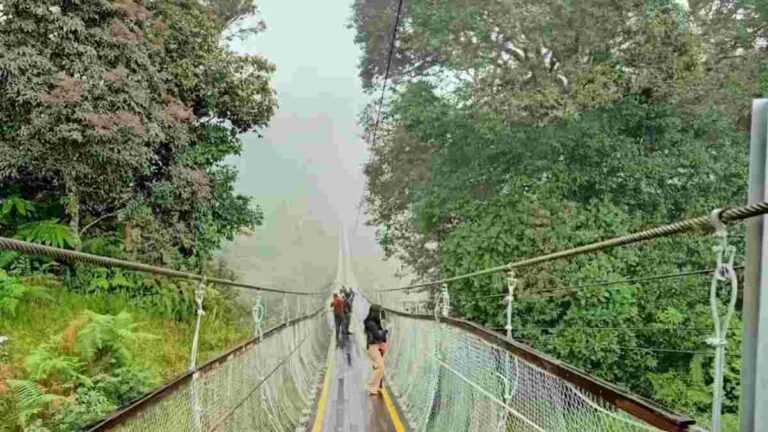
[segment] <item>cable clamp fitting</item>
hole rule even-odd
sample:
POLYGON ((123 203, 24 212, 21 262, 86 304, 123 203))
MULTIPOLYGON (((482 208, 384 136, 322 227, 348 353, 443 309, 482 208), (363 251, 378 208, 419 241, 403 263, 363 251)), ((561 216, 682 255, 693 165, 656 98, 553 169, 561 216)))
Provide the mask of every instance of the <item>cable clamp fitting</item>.
POLYGON ((206 279, 204 276, 198 285, 195 290, 195 301, 197 305, 197 314, 201 316, 205 314, 203 307, 203 302, 205 297, 206 285, 205 287, 206 279))
POLYGON ((709 224, 709 231, 717 236, 723 236, 727 235, 727 229, 726 225, 722 220, 721 215, 727 208, 719 208, 712 211, 709 216, 708 220, 709 224))
POLYGON ((706 339, 706 343, 711 346, 713 347, 726 346, 728 341, 722 338, 712 337, 706 339))
POLYGON ((513 300, 515 290, 518 284, 518 280, 516 277, 514 270, 509 269, 504 273, 506 273, 507 287, 507 295, 502 300, 504 304, 510 304, 513 300))

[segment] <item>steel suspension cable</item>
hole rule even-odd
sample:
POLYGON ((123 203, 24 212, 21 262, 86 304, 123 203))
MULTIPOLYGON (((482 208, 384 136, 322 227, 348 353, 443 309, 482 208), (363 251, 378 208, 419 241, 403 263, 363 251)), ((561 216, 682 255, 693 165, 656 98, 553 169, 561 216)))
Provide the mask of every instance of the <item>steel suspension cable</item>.
MULTIPOLYGON (((375 146, 378 136, 378 130, 381 119, 381 115, 383 108, 383 104, 386 90, 397 37, 403 2, 403 0, 399 0, 393 29, 390 44, 381 93, 379 99, 376 120, 372 132, 371 146, 375 146)), ((354 227, 355 233, 359 222, 360 210, 363 204, 365 187, 364 184, 359 204, 358 203, 354 227)), ((370 154, 368 162, 370 164, 374 155, 370 154)))
MULTIPOLYGON (((705 332, 711 332, 712 328, 696 327, 688 327, 662 326, 658 327, 640 326, 599 327, 589 326, 572 326, 556 327, 534 326, 527 326, 525 327, 513 327, 513 331, 518 332, 522 332, 530 330, 545 330, 553 332, 558 332, 564 330, 614 331, 682 331, 705 332)), ((490 328, 495 331, 504 331, 505 328, 498 328, 490 328)), ((737 329, 733 328, 728 331, 737 331, 737 329)))
MULTIPOLYGON (((626 350, 631 350, 668 353, 691 354, 711 356, 715 356, 712 351, 678 349, 655 348, 631 346, 624 346, 616 345, 610 342, 599 343, 595 341, 589 341, 584 345, 616 348, 626 350)), ((552 339, 547 338, 527 339, 517 339, 516 337, 515 341, 532 345, 533 343, 542 342, 547 342, 552 339)), ((569 347, 582 347, 584 346, 571 343, 560 343, 556 344, 569 347)))
POLYGON ((403 0, 399 0, 393 29, 389 49, 388 56, 382 88, 378 104, 378 108, 376 122, 375 122, 372 134, 372 145, 376 145, 377 134, 381 118, 381 114, 383 107, 383 103, 385 96, 386 89, 389 77, 390 69, 395 47, 403 2, 403 0))
MULTIPOLYGON (((603 250, 618 246, 632 244, 705 228, 710 226, 710 216, 702 216, 658 227, 581 246, 481 270, 452 277, 396 288, 377 290, 383 292, 403 291, 426 288, 473 277, 502 272, 551 261, 603 250)), ((758 203, 725 209, 720 214, 720 220, 726 225, 768 213, 768 202, 764 201, 758 203)))
POLYGON ((327 295, 325 293, 294 291, 289 291, 243 283, 226 279, 205 277, 199 274, 160 267, 136 262, 100 256, 38 244, 4 237, 0 237, 0 250, 13 251, 32 256, 44 256, 64 261, 85 263, 108 268, 120 268, 140 272, 199 281, 205 280, 208 284, 218 284, 260 291, 305 296, 327 295))
MULTIPOLYGON (((644 282, 669 279, 691 276, 702 275, 710 275, 716 270, 715 268, 706 269, 649 276, 648 277, 623 279, 608 281, 603 281, 562 288, 522 292, 518 295, 521 297, 526 297, 544 293, 569 292, 587 288, 644 282)), ((495 298, 505 297, 508 294, 491 294, 471 297, 457 297, 457 299, 462 301, 478 299, 495 298)), ((734 270, 739 271, 743 270, 745 266, 735 266, 734 270)))
MULTIPOLYGON (((716 269, 712 267, 711 269, 707 269, 692 271, 666 274, 639 278, 635 278, 612 281, 608 281, 590 284, 578 285, 571 287, 554 289, 538 290, 522 293, 521 296, 534 295, 548 293, 569 292, 581 289, 597 287, 645 282, 660 280, 671 279, 681 277, 704 275, 711 275, 716 269)), ((744 266, 738 266, 733 269, 739 271, 744 269, 744 266)))

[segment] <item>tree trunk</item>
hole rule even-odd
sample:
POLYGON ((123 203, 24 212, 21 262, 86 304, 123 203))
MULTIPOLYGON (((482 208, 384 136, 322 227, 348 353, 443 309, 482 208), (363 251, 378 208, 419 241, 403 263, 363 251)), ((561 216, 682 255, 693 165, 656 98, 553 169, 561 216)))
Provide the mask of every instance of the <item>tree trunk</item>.
MULTIPOLYGON (((69 177, 65 177, 65 186, 67 195, 69 199, 66 208, 66 214, 70 217, 69 226, 72 234, 79 238, 80 230, 80 211, 78 190, 76 184, 73 179, 69 177)), ((75 250, 81 250, 81 245, 79 241, 75 244, 75 250)))
POLYGON ((131 251, 133 246, 133 227, 129 222, 125 222, 122 227, 123 237, 123 243, 125 251, 131 251))

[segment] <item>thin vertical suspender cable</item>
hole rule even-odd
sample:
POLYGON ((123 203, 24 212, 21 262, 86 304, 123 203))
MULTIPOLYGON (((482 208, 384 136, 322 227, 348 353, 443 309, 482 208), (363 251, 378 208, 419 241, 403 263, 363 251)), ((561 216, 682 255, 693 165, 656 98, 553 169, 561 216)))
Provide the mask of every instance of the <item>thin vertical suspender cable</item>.
MULTIPOLYGON (((383 103, 388 82, 391 64, 394 53, 395 46, 402 8, 403 0, 399 0, 394 26, 392 33, 387 61, 381 94, 379 100, 376 121, 373 128, 371 144, 373 147, 376 143, 378 135, 378 130, 381 119, 381 115, 383 107, 383 103)), ((360 210, 363 204, 365 188, 365 183, 361 192, 360 200, 358 204, 357 209, 354 227, 355 233, 359 222, 360 210)), ((369 156, 368 164, 370 164, 373 158, 371 153, 369 156)))

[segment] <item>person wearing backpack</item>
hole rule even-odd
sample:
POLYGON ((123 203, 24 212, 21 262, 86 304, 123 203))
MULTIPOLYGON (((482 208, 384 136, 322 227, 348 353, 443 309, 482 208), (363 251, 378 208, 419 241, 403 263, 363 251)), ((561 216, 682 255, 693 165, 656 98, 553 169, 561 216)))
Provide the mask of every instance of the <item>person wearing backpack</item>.
POLYGON ((333 299, 331 303, 331 308, 333 309, 335 329, 336 341, 339 342, 341 335, 342 326, 344 321, 344 302, 342 298, 338 294, 334 293, 333 295, 333 299))
POLYGON ((372 375, 368 383, 368 391, 369 395, 382 395, 382 383, 384 376, 384 356, 388 348, 387 338, 388 334, 388 330, 384 329, 381 323, 381 318, 384 317, 384 312, 378 305, 371 305, 368 314, 363 323, 367 339, 367 350, 372 369, 372 375))

